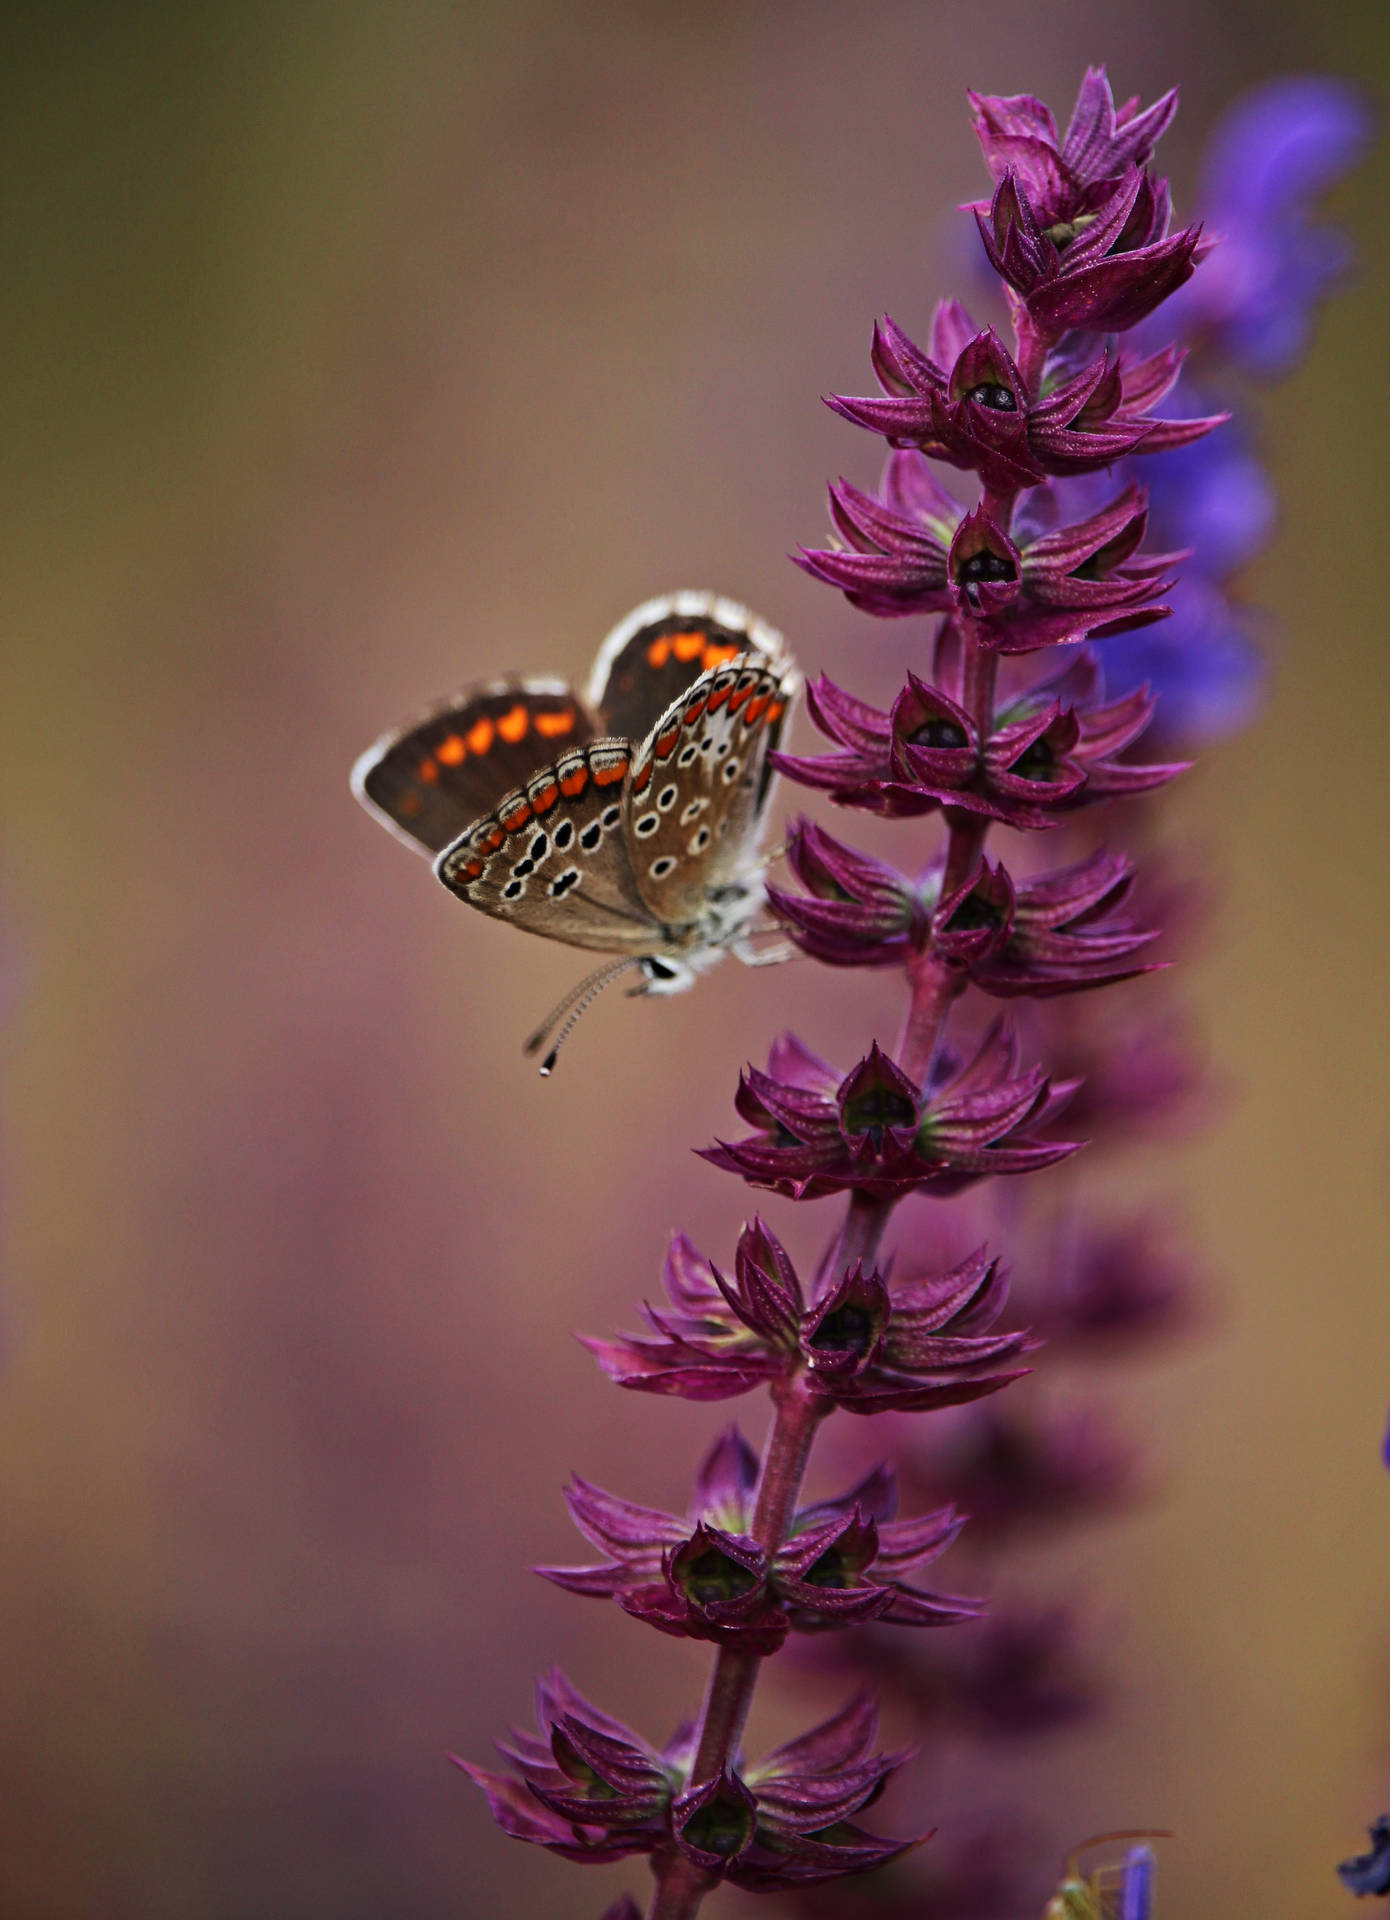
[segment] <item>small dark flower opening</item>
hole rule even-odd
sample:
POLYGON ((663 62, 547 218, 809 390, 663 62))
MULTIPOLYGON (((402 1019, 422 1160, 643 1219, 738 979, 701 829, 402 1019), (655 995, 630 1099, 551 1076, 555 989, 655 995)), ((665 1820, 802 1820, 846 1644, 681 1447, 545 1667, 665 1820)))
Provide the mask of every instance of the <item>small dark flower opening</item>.
POLYGON ((950 926, 953 931, 963 932, 996 929, 1002 922, 1002 915, 998 908, 978 893, 972 893, 963 900, 950 917, 950 926))
POLYGON ((1039 739, 1031 744, 1011 767, 1010 771, 1018 777, 1033 781, 1046 782, 1055 779, 1057 767, 1056 758, 1044 739, 1039 739))
POLYGON ((753 1810, 741 1801, 715 1796, 693 1814, 683 1828, 683 1838, 694 1848, 722 1859, 732 1858, 744 1848, 752 1836, 754 1819, 753 1810))
POLYGON ((824 1317, 809 1343, 814 1349, 833 1352, 848 1352, 860 1355, 867 1353, 878 1335, 874 1320, 865 1307, 848 1303, 824 1317))
POLYGON ((1016 578, 1014 566, 1007 557, 986 549, 970 556, 960 565, 956 577, 962 584, 969 585, 987 581, 992 582, 1010 581, 1016 578))
POLYGON ((696 1606, 718 1605, 744 1596, 758 1585, 757 1576, 716 1549, 711 1548, 676 1573, 675 1578, 685 1596, 696 1606))
POLYGON ((905 1095, 880 1086, 869 1088, 848 1103, 845 1109, 845 1124, 850 1133, 870 1135, 875 1145, 879 1145, 885 1128, 910 1127, 915 1123, 916 1115, 912 1101, 905 1095))
POLYGON ((847 1564, 844 1556, 838 1546, 830 1549, 811 1565, 803 1577, 805 1583, 822 1588, 842 1590, 847 1589, 854 1584, 853 1572, 847 1564))
POLYGON ((988 409, 1003 412, 1017 412, 1017 402, 1011 389, 1002 383, 984 382, 969 389, 964 397, 988 409))
POLYGON ((933 716, 906 736, 907 743, 935 750, 964 748, 968 745, 968 736, 958 724, 948 719, 933 716))

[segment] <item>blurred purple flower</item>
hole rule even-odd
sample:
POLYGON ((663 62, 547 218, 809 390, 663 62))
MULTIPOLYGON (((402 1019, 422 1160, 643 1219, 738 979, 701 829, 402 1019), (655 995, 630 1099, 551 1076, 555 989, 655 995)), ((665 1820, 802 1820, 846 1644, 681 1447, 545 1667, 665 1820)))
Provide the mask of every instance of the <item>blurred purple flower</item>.
POLYGON ((1390 1816, 1382 1815, 1377 1818, 1368 1830, 1372 1848, 1367 1853, 1349 1858, 1338 1865, 1337 1872, 1344 1885, 1359 1897, 1368 1895, 1390 1896, 1390 1816))
POLYGON ((1207 149, 1198 202, 1220 242, 1205 273, 1181 293, 1167 315, 1185 338, 1209 334, 1211 350, 1243 371, 1272 378, 1288 371, 1306 349, 1315 309, 1345 277, 1353 252, 1345 233, 1312 220, 1313 203, 1364 158, 1375 133, 1375 116, 1366 95, 1351 83, 1320 75, 1296 75, 1269 82, 1242 97, 1220 123, 1207 149))

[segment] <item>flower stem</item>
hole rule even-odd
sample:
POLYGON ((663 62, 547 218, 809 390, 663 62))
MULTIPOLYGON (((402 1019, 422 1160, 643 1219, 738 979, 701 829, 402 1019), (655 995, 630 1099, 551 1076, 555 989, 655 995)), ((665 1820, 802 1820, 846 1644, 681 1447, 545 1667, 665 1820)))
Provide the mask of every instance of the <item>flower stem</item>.
MULTIPOLYGON (((816 1428, 831 1403, 812 1393, 802 1376, 794 1376, 774 1394, 776 1412, 761 1464, 751 1534, 770 1555, 784 1543, 791 1525, 816 1428)), ((716 1654, 703 1705, 690 1784, 701 1784, 732 1767, 764 1656, 722 1645, 716 1654)), ((682 1855, 674 1854, 661 1863, 649 1920, 690 1920, 714 1882, 682 1855)))

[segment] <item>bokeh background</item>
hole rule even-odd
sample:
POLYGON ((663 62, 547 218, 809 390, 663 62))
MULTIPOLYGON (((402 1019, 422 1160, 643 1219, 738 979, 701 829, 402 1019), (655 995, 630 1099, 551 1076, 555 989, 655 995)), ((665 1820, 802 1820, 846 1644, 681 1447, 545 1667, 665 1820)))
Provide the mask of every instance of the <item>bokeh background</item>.
MULTIPOLYGON (((583 674, 599 637, 634 602, 676 584, 718 584, 785 628, 803 661, 881 693, 897 681, 906 635, 859 619, 785 563, 788 545, 820 534, 824 478, 873 475, 875 451, 818 404, 821 392, 863 390, 869 319, 885 306, 910 326, 963 277, 948 210, 982 187, 962 89, 1036 90, 1065 107, 1088 60, 1147 97, 1180 79, 1185 110, 1163 153, 1183 199, 1204 131, 1252 79, 1309 68, 1385 82, 1390 18, 1379 4, 929 0, 759 5, 351 4, 14 8, 0 72, 3 699, 0 1381, 0 1911, 13 1920, 425 1920, 594 1911, 641 1870, 590 1875, 504 1841, 444 1753, 484 1754, 548 1660, 655 1736, 698 1696, 706 1655, 532 1580, 528 1562, 575 1557, 558 1492, 569 1469, 669 1506, 720 1411, 646 1402, 606 1387, 566 1331, 627 1320, 676 1222, 725 1253, 745 1196, 688 1151, 727 1123, 735 1071, 787 1017, 832 1058, 891 1025, 892 987, 812 970, 721 971, 682 1001, 599 1003, 548 1084, 520 1061, 519 1038, 576 974, 572 957, 464 913, 349 800, 346 769, 382 726, 468 676, 511 668, 583 674)), ((1105 1618, 1123 1688, 1119 1713, 1001 1767, 996 1797, 1026 1796, 1057 1844, 1112 1824, 1165 1824, 1165 1911, 1311 1920, 1349 1910, 1330 1870, 1390 1794, 1390 1489, 1378 1453, 1390 1382, 1383 1256, 1387 1191, 1385 526, 1387 163, 1383 150, 1334 199, 1363 265, 1267 416, 1283 531, 1249 586, 1284 626, 1269 711, 1163 803, 1225 895, 1216 938, 1189 981, 1226 1099, 1213 1132, 1125 1174, 1188 1208, 1220 1301, 1201 1337, 1126 1379, 1127 1410, 1162 1462, 1154 1502, 1071 1543, 1052 1573, 1105 1618)), ((770 1679, 753 1734, 790 1730, 808 1708, 770 1679)))

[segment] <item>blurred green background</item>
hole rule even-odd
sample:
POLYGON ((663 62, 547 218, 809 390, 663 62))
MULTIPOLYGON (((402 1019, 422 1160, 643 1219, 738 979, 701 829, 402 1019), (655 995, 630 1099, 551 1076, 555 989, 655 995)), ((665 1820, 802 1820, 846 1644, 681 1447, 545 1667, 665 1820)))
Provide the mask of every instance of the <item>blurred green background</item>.
MULTIPOLYGON (((1185 110, 1163 153, 1183 203, 1204 131, 1246 83, 1309 68, 1385 85, 1390 17, 1383 5, 875 0, 866 6, 397 4, 12 8, 0 70, 3 666, 0 857, 4 984, 0 1430, 0 1908, 9 1920, 383 1920, 594 1912, 641 1871, 590 1875, 505 1842, 443 1754, 483 1756, 548 1660, 655 1736, 697 1697, 707 1656, 532 1580, 527 1563, 574 1555, 558 1489, 572 1467, 644 1501, 680 1502, 694 1449, 722 1411, 645 1402, 606 1388, 566 1331, 626 1320, 676 1222, 725 1254, 745 1197, 687 1151, 727 1124, 735 1070, 786 1017, 832 1058, 891 1024, 889 982, 725 968, 683 1001, 599 1004, 546 1085, 518 1057, 522 1034, 576 974, 571 956, 465 915, 350 802, 347 767, 380 728, 468 676, 514 668, 583 674, 598 639, 632 603, 675 585, 718 585, 783 626, 801 659, 879 695, 898 681, 905 635, 872 632, 784 560, 821 529, 823 479, 877 458, 817 397, 864 388, 869 321, 885 306, 914 331, 964 275, 947 212, 983 183, 962 89, 1035 90, 1064 108, 1087 61, 1146 97, 1181 80, 1185 110)), ((1335 197, 1364 265, 1268 415, 1284 528, 1250 588, 1286 629, 1269 715, 1165 802, 1226 895, 1216 941, 1190 982, 1228 1098, 1216 1131, 1131 1176, 1187 1206, 1221 1300, 1202 1341, 1133 1376, 1128 1409, 1164 1461, 1160 1500, 1069 1545, 1049 1571, 1110 1621, 1125 1696, 1116 1718, 1010 1760, 996 1787, 1050 1809, 1058 1844, 1110 1825, 1165 1824, 1164 1913, 1308 1920, 1350 1910, 1330 1871, 1390 1795, 1390 1484, 1377 1458, 1390 1384, 1383 1259, 1387 1184, 1385 482, 1385 150, 1335 197)), ((753 1731, 791 1728, 808 1709, 771 1681, 753 1731)), ((824 1209, 788 1229, 811 1246, 824 1209)))

